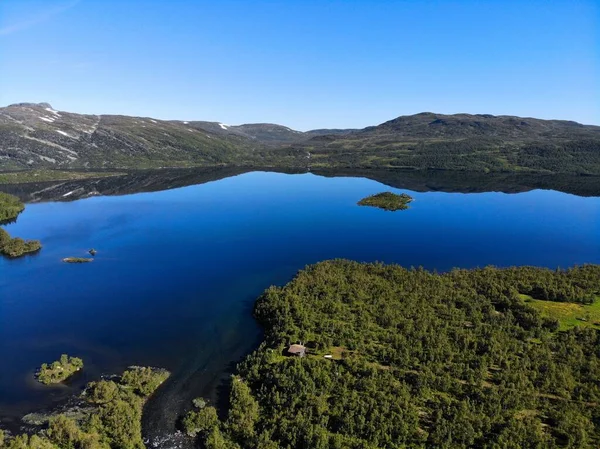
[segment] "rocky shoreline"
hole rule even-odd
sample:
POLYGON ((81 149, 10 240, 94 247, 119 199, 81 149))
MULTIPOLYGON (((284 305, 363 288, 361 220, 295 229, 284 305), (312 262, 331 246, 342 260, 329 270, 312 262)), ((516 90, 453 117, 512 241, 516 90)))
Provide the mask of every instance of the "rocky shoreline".
POLYGON ((0 416, 0 431, 4 432, 4 437, 10 439, 23 434, 44 436, 50 422, 59 417, 68 419, 76 423, 86 422, 91 416, 98 413, 105 404, 94 400, 90 395, 99 383, 116 383, 126 390, 136 392, 140 397, 139 407, 141 417, 141 409, 147 400, 154 392, 168 377, 171 373, 161 368, 151 367, 129 366, 122 375, 113 374, 101 376, 97 381, 91 382, 81 391, 73 394, 59 403, 47 408, 25 414, 19 421, 10 420, 5 417, 0 416), (141 373, 147 372, 151 378, 140 378, 137 385, 131 384, 131 380, 127 380, 123 383, 128 372, 141 373))

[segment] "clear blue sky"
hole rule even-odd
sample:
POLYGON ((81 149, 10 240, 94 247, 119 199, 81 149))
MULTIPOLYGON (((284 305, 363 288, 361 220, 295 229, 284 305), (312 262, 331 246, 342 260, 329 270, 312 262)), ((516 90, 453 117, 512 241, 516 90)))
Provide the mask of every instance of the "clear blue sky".
POLYGON ((103 0, 0 0, 0 105, 24 101, 48 101, 57 109, 87 113, 114 113, 176 119, 221 121, 229 124, 272 122, 303 130, 322 127, 365 127, 402 115, 425 111, 505 114, 577 120, 584 123, 600 124, 600 0, 590 1, 376 1, 283 0, 279 1, 103 0))

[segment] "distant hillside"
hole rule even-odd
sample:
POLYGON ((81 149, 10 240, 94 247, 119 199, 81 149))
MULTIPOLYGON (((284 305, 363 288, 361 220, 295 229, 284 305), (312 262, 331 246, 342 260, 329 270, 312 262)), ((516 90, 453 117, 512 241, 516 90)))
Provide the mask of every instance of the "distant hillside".
POLYGON ((345 135, 316 137, 301 146, 303 150, 311 153, 311 161, 314 166, 332 167, 370 167, 491 171, 530 171, 581 174, 600 174, 600 127, 580 124, 575 122, 504 116, 457 114, 450 115, 423 113, 400 117, 382 124, 345 135))
POLYGON ((512 116, 496 116, 485 114, 472 115, 468 114, 447 115, 426 112, 413 115, 399 117, 377 126, 365 128, 359 135, 384 135, 411 138, 455 138, 482 137, 496 137, 506 139, 517 139, 571 137, 575 135, 584 136, 590 136, 600 132, 600 127, 583 125, 573 121, 551 120, 545 120, 512 116))
POLYGON ((0 171, 34 168, 86 169, 91 168, 148 168, 202 166, 251 166, 297 168, 387 168, 435 169, 506 172, 525 171, 600 175, 600 127, 580 124, 576 122, 502 116, 461 114, 449 115, 426 113, 400 117, 382 124, 359 130, 349 129, 323 129, 301 132, 276 124, 259 124, 229 125, 217 122, 160 120, 150 118, 113 115, 85 115, 58 111, 46 103, 22 103, 0 108, 0 171))
POLYGON ((83 115, 54 110, 49 104, 15 104, 0 109, 0 169, 19 169, 32 167, 67 168, 146 167, 225 164, 234 161, 245 162, 245 157, 258 147, 248 139, 231 134, 216 133, 199 124, 185 122, 161 121, 143 117, 132 117, 113 115, 83 115))

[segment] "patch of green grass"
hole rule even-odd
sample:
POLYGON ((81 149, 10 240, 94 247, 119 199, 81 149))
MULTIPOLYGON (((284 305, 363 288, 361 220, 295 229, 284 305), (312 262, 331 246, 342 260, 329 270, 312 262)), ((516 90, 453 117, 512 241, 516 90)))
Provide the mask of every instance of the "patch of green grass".
POLYGON ((316 351, 312 349, 308 354, 308 356, 319 359, 325 358, 335 360, 342 360, 343 356, 343 353, 349 353, 353 351, 348 351, 345 347, 339 346, 333 346, 323 350, 316 351), (328 355, 330 357, 324 357, 328 355))
POLYGON ((600 329, 600 298, 597 297, 595 301, 589 305, 585 305, 573 303, 549 301, 535 299, 528 295, 519 295, 526 303, 540 312, 542 316, 557 319, 559 323, 559 330, 567 330, 578 326, 595 328, 600 329))

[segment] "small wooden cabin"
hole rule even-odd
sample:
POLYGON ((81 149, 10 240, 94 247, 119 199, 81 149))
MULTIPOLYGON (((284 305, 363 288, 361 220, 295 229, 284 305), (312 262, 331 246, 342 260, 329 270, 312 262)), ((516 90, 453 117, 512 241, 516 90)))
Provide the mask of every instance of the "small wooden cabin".
POLYGON ((289 356, 304 357, 306 354, 306 347, 300 344, 293 344, 288 348, 287 353, 289 356))

